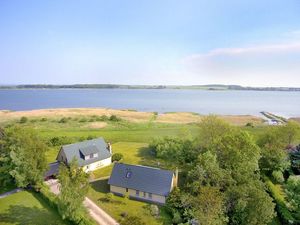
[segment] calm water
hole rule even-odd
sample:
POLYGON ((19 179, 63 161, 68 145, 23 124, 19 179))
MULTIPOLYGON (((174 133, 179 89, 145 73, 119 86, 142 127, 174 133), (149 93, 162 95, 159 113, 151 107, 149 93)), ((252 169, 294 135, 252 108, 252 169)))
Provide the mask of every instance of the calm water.
POLYGON ((68 89, 66 90, 58 89, 52 90, 0 90, 0 109, 15 110, 26 110, 46 108, 89 107, 105 107, 117 109, 135 109, 141 111, 172 112, 176 111, 195 112, 203 114, 207 114, 211 113, 218 114, 244 114, 259 115, 259 111, 267 111, 288 117, 300 116, 300 92, 281 92, 247 91, 213 91, 191 90, 151 90, 113 89, 100 89, 96 90, 92 89, 68 89))

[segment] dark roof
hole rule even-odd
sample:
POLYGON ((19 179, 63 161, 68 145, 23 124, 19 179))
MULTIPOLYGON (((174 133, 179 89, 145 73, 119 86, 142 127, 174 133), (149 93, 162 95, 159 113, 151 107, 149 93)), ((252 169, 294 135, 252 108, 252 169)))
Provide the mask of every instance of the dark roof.
POLYGON ((49 169, 45 174, 44 176, 47 177, 54 176, 52 175, 57 175, 59 170, 59 162, 54 162, 49 164, 49 169))
POLYGON ((79 166, 83 166, 111 157, 111 154, 107 148, 107 144, 104 140, 103 138, 96 138, 98 139, 94 139, 81 142, 62 146, 61 150, 65 153, 67 160, 67 162, 71 162, 74 157, 77 159, 78 163, 79 166), (82 154, 88 153, 89 152, 94 153, 98 153, 98 157, 96 157, 86 160, 85 161, 81 155, 82 154))
POLYGON ((108 182, 110 185, 137 190, 164 196, 168 195, 171 189, 173 175, 173 171, 164 170, 156 168, 136 165, 131 165, 120 163, 115 163, 112 173, 108 182))
POLYGON ((92 145, 88 146, 80 148, 80 152, 85 156, 92 154, 99 152, 98 151, 97 147, 95 145, 92 145))

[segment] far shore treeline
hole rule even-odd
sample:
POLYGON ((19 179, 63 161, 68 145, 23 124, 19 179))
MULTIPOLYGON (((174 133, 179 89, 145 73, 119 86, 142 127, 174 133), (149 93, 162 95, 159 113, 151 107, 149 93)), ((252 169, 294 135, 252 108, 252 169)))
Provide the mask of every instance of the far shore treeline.
POLYGON ((110 84, 79 84, 63 85, 41 84, 25 84, 23 85, 0 85, 0 89, 178 89, 213 90, 242 90, 265 91, 300 91, 300 87, 246 87, 238 85, 224 85, 220 84, 202 85, 132 85, 110 84))

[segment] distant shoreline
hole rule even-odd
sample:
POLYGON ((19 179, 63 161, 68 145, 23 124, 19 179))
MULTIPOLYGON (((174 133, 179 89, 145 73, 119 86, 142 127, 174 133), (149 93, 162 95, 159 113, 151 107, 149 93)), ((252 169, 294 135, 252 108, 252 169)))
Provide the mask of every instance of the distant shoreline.
POLYGON ((32 90, 39 89, 37 90, 46 89, 104 89, 149 89, 154 90, 152 89, 161 90, 165 89, 182 90, 200 90, 221 91, 235 90, 246 91, 285 91, 296 92, 300 91, 300 87, 246 87, 238 85, 221 85, 217 84, 207 85, 130 85, 108 84, 78 84, 68 85, 34 84, 30 84, 26 85, 0 85, 0 90, 28 90, 26 89, 32 90))

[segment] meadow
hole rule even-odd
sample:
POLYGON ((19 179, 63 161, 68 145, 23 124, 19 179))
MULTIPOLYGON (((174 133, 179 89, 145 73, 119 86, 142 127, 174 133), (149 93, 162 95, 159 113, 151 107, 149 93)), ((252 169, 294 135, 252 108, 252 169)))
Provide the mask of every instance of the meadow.
MULTIPOLYGON (((192 138, 197 138, 199 134, 199 129, 197 123, 187 118, 189 114, 185 114, 169 113, 162 116, 158 119, 156 114, 142 114, 132 111, 126 111, 126 114, 119 114, 112 120, 110 116, 113 114, 94 114, 95 112, 84 114, 75 110, 73 114, 46 114, 36 114, 33 116, 27 116, 24 122, 20 119, 25 116, 19 113, 18 117, 8 117, 1 120, 1 125, 6 126, 10 124, 18 124, 22 126, 29 126, 35 128, 43 139, 49 144, 49 150, 46 155, 49 163, 55 161, 56 157, 61 145, 98 137, 102 137, 108 142, 112 143, 113 153, 121 153, 124 157, 121 161, 125 163, 153 166, 157 166, 170 169, 164 162, 152 156, 148 148, 148 144, 154 139, 166 136, 192 138), (55 144, 51 143, 52 138, 57 138, 61 141, 55 144)), ((144 219, 149 225, 170 224, 171 219, 164 207, 160 207, 160 216, 157 218, 151 215, 150 204, 142 202, 130 200, 126 198, 114 196, 112 201, 106 201, 106 195, 109 191, 107 180, 111 172, 113 165, 97 170, 91 173, 91 183, 88 195, 92 200, 116 219, 121 220, 124 213, 130 215, 136 215, 144 219)), ((253 119, 251 116, 249 120, 243 119, 242 123, 231 122, 232 124, 239 125, 255 137, 266 130, 266 126, 257 119, 253 124, 253 119)), ((13 201, 17 205, 22 205, 21 197, 13 201), (20 204, 17 203, 20 199, 20 204)), ((30 193, 24 192, 31 196, 31 200, 37 197, 30 193)), ((201 116, 192 114, 192 118, 201 116)), ((38 207, 36 203, 32 203, 34 207, 38 207)), ((28 224, 36 224, 30 220, 28 224)))

